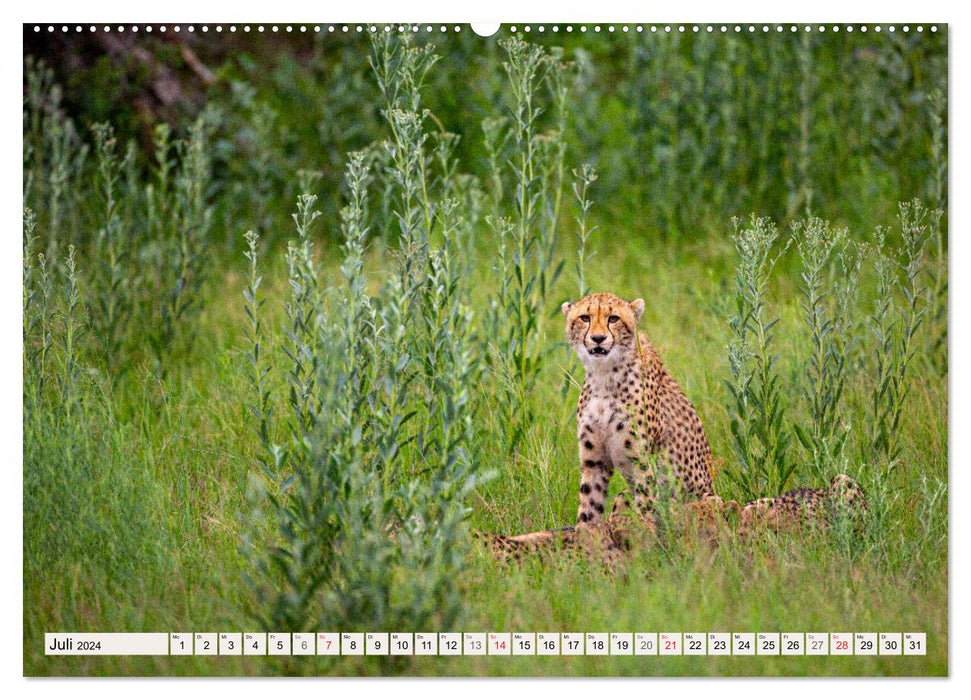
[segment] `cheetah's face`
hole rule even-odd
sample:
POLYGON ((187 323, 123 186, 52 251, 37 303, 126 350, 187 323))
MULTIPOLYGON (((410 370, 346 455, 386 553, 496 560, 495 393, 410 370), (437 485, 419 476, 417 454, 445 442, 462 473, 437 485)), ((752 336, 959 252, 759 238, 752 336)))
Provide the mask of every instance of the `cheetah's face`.
POLYGON ((567 320, 567 338, 585 366, 591 365, 607 359, 617 360, 637 352, 636 326, 644 310, 644 302, 641 298, 630 302, 612 294, 603 293, 590 295, 576 302, 565 302, 561 308, 567 320))

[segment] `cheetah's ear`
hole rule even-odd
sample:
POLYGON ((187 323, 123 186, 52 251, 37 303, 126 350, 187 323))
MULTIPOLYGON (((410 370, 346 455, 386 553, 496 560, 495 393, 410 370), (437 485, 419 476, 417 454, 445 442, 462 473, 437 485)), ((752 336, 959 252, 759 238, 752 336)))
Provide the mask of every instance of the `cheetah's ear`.
POLYGON ((565 317, 566 316, 567 316, 573 304, 572 302, 564 302, 561 306, 561 310, 565 317))
POLYGON ((639 321, 641 318, 645 308, 645 303, 643 299, 639 298, 630 302, 630 306, 634 313, 636 321, 639 321))

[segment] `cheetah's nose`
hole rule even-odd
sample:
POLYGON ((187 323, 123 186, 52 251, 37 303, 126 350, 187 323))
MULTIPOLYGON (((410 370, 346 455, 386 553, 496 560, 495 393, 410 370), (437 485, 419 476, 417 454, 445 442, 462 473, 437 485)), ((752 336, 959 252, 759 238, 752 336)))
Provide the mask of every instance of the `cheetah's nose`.
POLYGON ((606 338, 606 335, 598 334, 594 335, 591 335, 591 340, 598 344, 602 343, 606 338))

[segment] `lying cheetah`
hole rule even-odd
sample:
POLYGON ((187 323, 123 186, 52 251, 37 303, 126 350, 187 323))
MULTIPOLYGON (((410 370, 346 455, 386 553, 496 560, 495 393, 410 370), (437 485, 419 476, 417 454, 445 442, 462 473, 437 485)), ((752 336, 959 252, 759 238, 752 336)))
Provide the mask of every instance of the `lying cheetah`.
MULTIPOLYGON (((826 528, 834 517, 847 516, 855 519, 867 510, 866 500, 858 483, 845 474, 839 474, 832 479, 828 488, 799 488, 788 491, 777 497, 760 498, 749 502, 742 509, 736 501, 723 501, 719 496, 708 496, 699 501, 671 505, 667 512, 667 535, 683 536, 687 540, 712 543, 732 533, 730 522, 737 519, 737 533, 740 539, 748 539, 769 532, 796 532, 803 528, 826 528)), ((605 563, 614 564, 617 553, 632 549, 632 527, 621 503, 606 519, 597 524, 531 533, 517 536, 493 536, 492 541, 493 556, 501 560, 520 560, 523 554, 554 550, 572 550, 601 555, 605 563)), ((651 536, 658 531, 654 520, 644 518, 642 532, 651 536)))
MULTIPOLYGON (((636 514, 626 508, 625 502, 618 502, 606 518, 595 524, 584 524, 514 536, 494 535, 489 538, 494 556, 501 561, 520 561, 523 554, 553 551, 573 551, 602 556, 604 563, 613 564, 618 554, 635 548, 639 535, 644 543, 659 532, 655 518, 636 514)), ((728 527, 730 513, 739 514, 740 507, 736 501, 724 501, 715 495, 700 500, 680 504, 672 503, 664 523, 666 537, 679 536, 686 540, 712 543, 730 534, 728 527)))
POLYGON ((825 527, 833 516, 837 516, 841 513, 857 514, 867 510, 865 497, 862 490, 855 480, 844 474, 839 474, 832 479, 828 488, 801 488, 788 491, 777 497, 757 499, 746 504, 740 515, 738 530, 740 536, 747 537, 761 531, 793 531, 807 525, 825 527))

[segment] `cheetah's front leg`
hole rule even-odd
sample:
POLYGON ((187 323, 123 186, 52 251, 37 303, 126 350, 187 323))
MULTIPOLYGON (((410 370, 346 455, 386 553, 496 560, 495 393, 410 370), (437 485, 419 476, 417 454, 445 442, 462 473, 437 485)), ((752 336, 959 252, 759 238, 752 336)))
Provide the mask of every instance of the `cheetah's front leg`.
POLYGON ((587 459, 583 461, 581 477, 579 503, 577 522, 592 524, 598 523, 602 520, 605 508, 605 502, 608 484, 614 469, 601 460, 587 459))
POLYGON ((628 488, 620 493, 614 501, 613 508, 619 512, 625 508, 633 508, 636 513, 642 516, 649 516, 653 513, 656 501, 655 491, 656 477, 656 471, 651 457, 642 447, 640 452, 631 448, 631 441, 624 441, 624 452, 612 456, 615 464, 627 483, 628 488))

